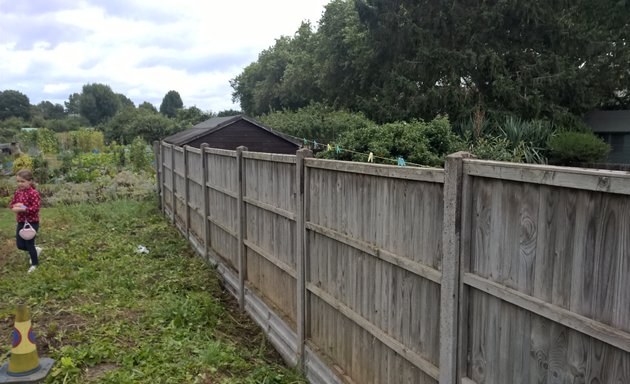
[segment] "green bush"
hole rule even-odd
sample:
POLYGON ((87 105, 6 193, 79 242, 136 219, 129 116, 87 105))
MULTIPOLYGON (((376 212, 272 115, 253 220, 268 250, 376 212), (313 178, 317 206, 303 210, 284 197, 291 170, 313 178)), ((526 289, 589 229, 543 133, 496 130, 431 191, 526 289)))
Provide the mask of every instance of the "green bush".
POLYGON ((40 155, 33 158, 33 175, 35 179, 38 183, 47 183, 50 178, 49 161, 45 159, 40 155))
POLYGON ((12 172, 14 174, 20 170, 24 169, 33 170, 33 159, 29 156, 26 154, 22 154, 13 161, 12 172))
POLYGON ((591 133, 569 132, 562 132, 552 137, 549 141, 550 163, 562 165, 571 165, 577 163, 583 162, 587 163, 592 162, 598 162, 604 160, 610 151, 610 146, 600 138, 591 133))
POLYGON ((152 159, 150 157, 152 153, 147 144, 142 138, 138 136, 132 142, 129 147, 129 154, 130 162, 132 166, 135 171, 142 171, 150 169, 152 159))
POLYGON ((275 111, 257 118, 261 123, 275 130, 291 135, 300 139, 315 140, 319 143, 334 143, 345 132, 346 132, 375 125, 361 113, 354 113, 346 111, 335 111, 330 108, 320 104, 315 103, 306 107, 298 109, 297 111, 275 111))
POLYGON ((446 117, 439 117, 429 122, 417 120, 410 122, 399 122, 380 125, 374 125, 350 131, 341 135, 338 143, 343 152, 327 151, 318 153, 318 157, 366 162, 370 151, 375 155, 375 162, 393 165, 397 164, 397 158, 402 157, 407 163, 426 166, 442 166, 446 155, 464 149, 464 142, 451 129, 450 123, 446 117))

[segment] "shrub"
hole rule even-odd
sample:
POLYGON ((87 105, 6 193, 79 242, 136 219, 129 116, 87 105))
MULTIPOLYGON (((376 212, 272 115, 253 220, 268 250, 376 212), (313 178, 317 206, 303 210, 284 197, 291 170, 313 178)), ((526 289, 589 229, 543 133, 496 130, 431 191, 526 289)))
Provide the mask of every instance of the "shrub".
POLYGON ((33 161, 31 157, 25 154, 21 154, 20 156, 16 158, 13 162, 12 171, 14 174, 20 170, 23 169, 33 170, 33 161))
POLYGON ((148 170, 151 165, 150 152, 145 141, 141 137, 137 136, 130 145, 129 152, 130 163, 135 171, 139 171, 148 170))
POLYGON ((49 181, 50 177, 49 164, 48 160, 45 159, 40 155, 33 158, 33 175, 35 179, 39 183, 45 183, 49 181))
POLYGON ((597 162, 605 159, 610 150, 610 146, 600 138, 591 133, 569 132, 563 132, 556 135, 549 140, 550 164, 569 165, 582 162, 597 162))
POLYGON ((451 129, 450 123, 446 117, 438 117, 430 122, 416 120, 409 122, 399 122, 380 125, 375 125, 346 132, 340 136, 338 144, 342 148, 342 152, 338 154, 333 151, 322 152, 318 153, 318 157, 341 159, 342 160, 367 161, 368 153, 373 152, 376 162, 381 162, 386 164, 395 165, 398 157, 402 157, 407 163, 418 165, 433 166, 442 166, 446 155, 455 152, 464 148, 464 143, 451 129))

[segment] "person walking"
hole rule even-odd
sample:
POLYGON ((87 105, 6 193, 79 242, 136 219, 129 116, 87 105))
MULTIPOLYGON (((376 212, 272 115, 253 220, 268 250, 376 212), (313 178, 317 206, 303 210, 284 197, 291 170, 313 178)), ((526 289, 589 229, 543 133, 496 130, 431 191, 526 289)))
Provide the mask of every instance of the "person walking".
POLYGON ((9 207, 16 215, 17 224, 16 229, 16 245, 19 250, 27 251, 30 257, 30 266, 28 273, 33 272, 39 264, 39 256, 42 252, 42 248, 35 246, 35 236, 32 239, 26 240, 20 236, 20 231, 28 223, 35 231, 39 231, 39 225, 40 219, 39 215, 40 205, 40 196, 38 192, 35 188, 35 183, 32 172, 24 168, 16 173, 17 190, 15 192, 9 207))

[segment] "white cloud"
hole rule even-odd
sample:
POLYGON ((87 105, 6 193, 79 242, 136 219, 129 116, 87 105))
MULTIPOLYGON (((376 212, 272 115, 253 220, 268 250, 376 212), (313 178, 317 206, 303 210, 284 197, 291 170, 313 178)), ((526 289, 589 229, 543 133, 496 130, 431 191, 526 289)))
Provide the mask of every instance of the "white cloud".
POLYGON ((101 83, 110 85, 114 91, 128 96, 137 104, 147 100, 157 107, 168 90, 178 90, 186 106, 195 105, 204 110, 218 111, 238 107, 232 104, 229 80, 239 74, 245 66, 256 60, 259 53, 274 44, 274 40, 284 35, 294 35, 302 21, 309 20, 316 26, 328 0, 271 0, 267 1, 243 0, 201 2, 194 0, 168 1, 164 0, 48 1, 44 7, 40 1, 31 0, 12 2, 0 0, 0 83, 4 89, 15 89, 27 95, 33 104, 46 100, 63 104, 71 93, 80 92, 82 85, 89 83, 101 83), (29 19, 28 27, 23 24, 25 18, 29 19))

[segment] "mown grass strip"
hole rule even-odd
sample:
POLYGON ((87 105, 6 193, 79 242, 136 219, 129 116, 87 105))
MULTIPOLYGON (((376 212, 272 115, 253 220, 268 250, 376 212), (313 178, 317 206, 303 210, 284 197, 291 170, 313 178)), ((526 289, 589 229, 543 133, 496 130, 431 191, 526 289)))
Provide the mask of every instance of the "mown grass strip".
POLYGON ((0 316, 0 341, 0 358, 7 356, 15 306, 21 300, 30 306, 40 353, 58 360, 46 383, 306 383, 300 374, 286 367, 255 324, 238 310, 232 297, 221 289, 219 275, 192 252, 189 246, 156 208, 155 200, 142 202, 121 200, 99 204, 83 204, 43 209, 38 245, 44 248, 41 265, 36 272, 27 276, 28 260, 26 254, 15 249, 13 214, 8 210, 0 211, 0 316), (148 254, 134 252, 139 244, 149 248, 148 254))

